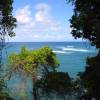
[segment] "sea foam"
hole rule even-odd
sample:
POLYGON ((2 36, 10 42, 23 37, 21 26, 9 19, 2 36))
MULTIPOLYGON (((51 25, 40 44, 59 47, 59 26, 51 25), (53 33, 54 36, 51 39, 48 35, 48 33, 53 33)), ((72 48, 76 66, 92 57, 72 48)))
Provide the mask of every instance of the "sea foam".
POLYGON ((57 50, 53 50, 54 53, 66 54, 69 54, 73 52, 69 52, 57 50))
POLYGON ((76 48, 71 48, 67 47, 69 48, 63 47, 62 49, 63 51, 67 51, 80 52, 89 52, 89 50, 76 48))

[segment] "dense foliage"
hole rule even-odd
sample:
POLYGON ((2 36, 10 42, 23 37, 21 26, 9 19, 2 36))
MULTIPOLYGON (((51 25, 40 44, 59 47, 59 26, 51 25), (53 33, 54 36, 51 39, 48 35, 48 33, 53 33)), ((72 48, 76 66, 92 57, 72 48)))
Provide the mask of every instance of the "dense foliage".
MULTIPOLYGON (((8 100, 12 100, 12 98, 10 98, 6 90, 6 94, 4 90, 5 89, 6 89, 5 83, 4 76, 2 76, 3 71, 2 56, 2 51, 5 45, 5 36, 7 35, 11 37, 16 35, 15 34, 13 30, 15 26, 16 28, 16 20, 13 16, 12 13, 13 7, 12 6, 13 0, 0 0, 0 100, 4 100, 4 99, 8 100)), ((4 73, 6 73, 5 71, 4 73)))
POLYGON ((53 71, 57 68, 59 64, 56 58, 56 55, 52 52, 52 48, 51 50, 50 48, 46 46, 46 47, 41 48, 37 50, 28 50, 24 47, 22 47, 21 52, 18 54, 13 54, 9 55, 9 62, 10 68, 12 71, 13 72, 24 72, 28 75, 32 75, 33 76, 39 72, 39 74, 45 74, 49 72, 50 70, 53 71))
POLYGON ((98 56, 92 57, 87 59, 87 63, 86 70, 81 76, 81 78, 85 86, 88 90, 88 94, 92 96, 97 98, 97 100, 99 100, 100 98, 100 91, 99 93, 100 89, 100 84, 99 86, 100 82, 100 54, 96 55, 98 56))
POLYGON ((13 0, 0 0, 0 35, 6 35, 7 34, 11 37, 15 35, 14 31, 13 30, 16 26, 16 18, 13 17, 12 13, 13 7, 12 6, 13 0))
MULTIPOLYGON (((59 72, 49 72, 48 74, 43 77, 38 81, 37 81, 35 89, 36 87, 39 91, 40 90, 38 95, 45 98, 45 97, 49 99, 50 98, 54 99, 56 95, 59 99, 60 97, 63 98, 65 100, 66 100, 66 98, 68 95, 69 97, 72 91, 72 83, 71 79, 68 74, 69 73, 59 72)), ((42 100, 44 98, 40 99, 42 100)))
POLYGON ((61 72, 57 72, 56 68, 59 66, 59 63, 57 59, 56 60, 56 55, 57 54, 53 53, 52 49, 47 46, 46 46, 39 49, 33 50, 29 50, 25 48, 27 47, 22 47, 21 51, 20 53, 10 54, 9 57, 9 67, 11 72, 15 74, 15 72, 20 73, 18 72, 23 73, 27 75, 31 75, 33 82, 33 94, 34 100, 41 100, 41 98, 45 100, 47 98, 52 98, 52 95, 58 95, 58 97, 61 97, 65 99, 67 94, 69 96, 72 91, 72 83, 71 79, 68 74, 68 73, 61 72))
POLYGON ((98 48, 100 48, 100 10, 99 3, 100 5, 100 0, 69 0, 73 2, 74 8, 74 12, 72 18, 70 20, 72 31, 73 32, 71 32, 74 37, 76 38, 80 38, 87 39, 94 45, 98 48))
POLYGON ((74 7, 74 12, 72 18, 70 20, 72 31, 71 30, 72 35, 76 38, 81 38, 86 39, 90 41, 92 45, 95 45, 98 50, 99 48, 97 56, 93 57, 88 57, 86 65, 85 73, 84 71, 82 75, 81 73, 81 77, 80 77, 84 85, 87 90, 87 95, 90 95, 90 100, 92 96, 93 97, 94 97, 98 100, 100 100, 100 73, 99 75, 100 71, 100 9, 99 4, 100 6, 100 0, 66 0, 73 3, 74 7))

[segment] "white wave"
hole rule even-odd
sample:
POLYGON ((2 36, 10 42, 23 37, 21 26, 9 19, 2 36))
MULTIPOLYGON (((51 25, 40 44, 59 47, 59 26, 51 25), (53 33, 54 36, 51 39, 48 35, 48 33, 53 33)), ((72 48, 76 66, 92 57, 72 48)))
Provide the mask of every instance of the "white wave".
POLYGON ((68 54, 73 52, 68 52, 57 50, 52 51, 55 53, 59 53, 63 54, 67 53, 68 54))
POLYGON ((83 49, 70 48, 62 48, 63 51, 68 51, 81 52, 89 52, 89 50, 83 49))

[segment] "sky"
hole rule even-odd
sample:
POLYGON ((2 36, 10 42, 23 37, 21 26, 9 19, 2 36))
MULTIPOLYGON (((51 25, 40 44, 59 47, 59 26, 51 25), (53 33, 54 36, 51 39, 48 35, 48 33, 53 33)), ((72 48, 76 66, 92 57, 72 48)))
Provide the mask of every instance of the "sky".
POLYGON ((47 41, 51 42, 60 41, 75 41, 70 33, 71 31, 69 19, 70 19, 73 13, 73 8, 71 4, 67 4, 66 0, 14 0, 13 7, 13 15, 16 17, 17 21, 17 26, 14 30, 16 34, 16 36, 12 38, 8 38, 8 42, 40 42, 47 41))

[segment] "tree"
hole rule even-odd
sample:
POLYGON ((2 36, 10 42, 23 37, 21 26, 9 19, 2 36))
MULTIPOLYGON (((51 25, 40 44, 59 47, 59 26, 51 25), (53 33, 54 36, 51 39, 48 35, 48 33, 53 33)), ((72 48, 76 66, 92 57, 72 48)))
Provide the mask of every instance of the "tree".
POLYGON ((35 100, 39 100, 37 98, 37 89, 35 87, 35 83, 41 78, 46 75, 50 72, 52 71, 55 72, 57 67, 59 66, 59 64, 56 58, 56 54, 54 53, 53 52, 51 48, 50 50, 50 48, 46 46, 37 50, 27 50, 26 47, 22 47, 21 52, 17 54, 10 54, 8 59, 9 63, 9 65, 11 72, 9 73, 13 73, 17 72, 23 74, 27 76, 27 75, 32 77, 33 83, 33 95, 35 100))
POLYGON ((69 1, 73 2, 74 8, 74 12, 72 18, 70 20, 72 31, 71 30, 72 35, 76 38, 81 38, 89 40, 90 42, 98 48, 100 48, 100 11, 99 13, 100 9, 99 4, 100 4, 100 0, 71 0, 69 1))
POLYGON ((12 13, 13 7, 12 6, 13 0, 0 0, 0 31, 2 32, 0 32, 2 35, 6 35, 7 34, 11 37, 15 35, 14 31, 13 30, 16 26, 16 18, 13 17, 12 13))
POLYGON ((60 98, 60 97, 64 99, 62 100, 66 100, 67 99, 66 96, 69 96, 70 97, 71 92, 72 94, 72 83, 71 79, 68 74, 69 73, 59 72, 49 72, 49 73, 36 82, 35 86, 36 84, 35 89, 36 87, 39 92, 38 95, 41 96, 41 99, 46 98, 47 98, 47 99, 47 100, 49 99, 48 98, 52 98, 51 100, 53 99, 54 96, 55 99, 56 96, 60 98))
POLYGON ((51 70, 55 71, 55 70, 59 65, 58 60, 56 58, 56 54, 51 51, 53 50, 46 46, 37 50, 27 50, 26 47, 22 47, 21 52, 18 54, 10 54, 8 59, 10 68, 15 72, 15 71, 19 72, 20 71, 24 71, 28 76, 28 74, 33 75, 35 75, 37 73, 38 69, 40 70, 39 73, 43 75, 49 72, 49 71, 53 71, 51 70))
POLYGON ((96 47, 98 50, 98 52, 96 56, 94 57, 88 57, 87 60, 85 72, 83 72, 80 76, 81 79, 84 85, 87 89, 88 90, 87 93, 88 94, 91 96, 93 96, 98 100, 100 100, 100 84, 99 86, 100 82, 100 78, 99 80, 100 74, 99 75, 100 71, 100 61, 99 63, 100 57, 100 9, 99 4, 100 6, 100 0, 68 0, 68 1, 73 3, 74 7, 74 12, 72 18, 70 20, 72 31, 71 30, 72 35, 76 38, 81 38, 86 39, 90 41, 92 45, 96 46, 96 47))
POLYGON ((84 85, 87 89, 88 90, 88 94, 91 96, 96 97, 97 100, 99 100, 100 98, 100 91, 99 93, 100 89, 100 84, 99 86, 100 82, 100 54, 99 54, 94 57, 88 58, 87 60, 87 64, 85 72, 82 73, 81 76, 80 76, 84 84, 84 85))
MULTIPOLYGON (((15 34, 13 30, 16 26, 16 18, 13 17, 12 13, 13 7, 12 6, 13 0, 0 0, 0 63, 2 58, 1 55, 2 57, 2 50, 4 46, 5 42, 5 36, 8 35, 11 37, 15 36, 15 34)), ((0 65, 1 67, 1 63, 0 65)))
MULTIPOLYGON (((0 0, 0 83, 3 83, 1 84, 0 85, 0 94, 2 94, 3 90, 5 87, 4 77, 2 76, 1 71, 3 71, 2 58, 2 51, 5 45, 5 36, 8 35, 11 37, 16 35, 15 34, 13 30, 15 26, 16 28, 16 20, 13 16, 12 13, 13 7, 12 6, 13 0, 0 0)), ((7 94, 6 96, 4 95, 0 95, 0 100, 2 100, 2 97, 4 100, 4 98, 8 99, 6 98, 7 94)))

